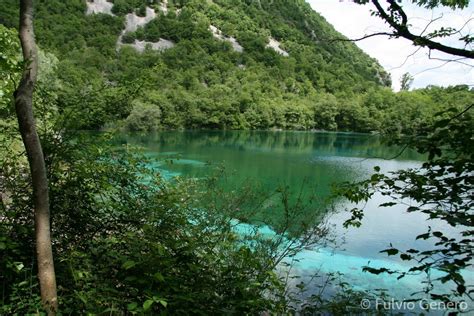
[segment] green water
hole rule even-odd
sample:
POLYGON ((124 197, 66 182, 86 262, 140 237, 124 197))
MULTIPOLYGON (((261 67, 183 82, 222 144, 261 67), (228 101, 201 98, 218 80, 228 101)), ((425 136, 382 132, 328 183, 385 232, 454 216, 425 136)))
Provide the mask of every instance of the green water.
MULTIPOLYGON (((161 160, 155 166, 161 171, 165 178, 171 178, 175 176, 194 177, 200 178, 211 174, 220 167, 225 168, 226 178, 220 184, 229 190, 238 189, 248 185, 259 186, 263 192, 270 194, 278 188, 288 188, 293 204, 296 197, 302 194, 307 201, 311 200, 312 205, 307 207, 302 211, 291 211, 302 213, 291 218, 292 229, 297 231, 301 224, 319 220, 332 205, 326 200, 332 192, 332 185, 339 182, 358 180, 371 173, 375 165, 380 165, 384 170, 402 168, 417 165, 416 160, 421 158, 414 152, 406 151, 395 160, 384 160, 398 155, 400 149, 383 145, 382 140, 377 136, 361 134, 337 133, 246 131, 190 131, 180 132, 175 131, 144 135, 120 135, 119 140, 124 143, 142 146, 147 155, 161 160), (321 215, 318 219, 314 218, 316 213, 321 215)), ((273 196, 273 200, 265 201, 264 205, 252 219, 256 222, 262 222, 276 227, 285 220, 285 212, 279 202, 277 196, 273 196)))
MULTIPOLYGON (((334 133, 286 132, 213 131, 194 131, 190 132, 164 132, 148 135, 119 135, 120 142, 143 146, 149 155, 173 159, 173 163, 163 168, 171 175, 181 175, 199 177, 209 173, 209 165, 216 166, 223 165, 229 173, 234 172, 232 182, 237 183, 247 179, 257 179, 270 189, 282 184, 294 187, 300 185, 303 179, 309 179, 309 185, 317 186, 321 194, 328 193, 329 184, 335 181, 353 180, 365 174, 365 167, 372 165, 363 159, 370 158, 374 161, 378 158, 390 158, 398 154, 400 148, 390 148, 383 145, 380 137, 361 134, 334 133)), ((418 154, 406 150, 396 161, 381 162, 389 167, 420 159, 418 154)))
MULTIPOLYGON (((296 218, 295 222, 307 220, 307 216, 319 213, 318 219, 327 221, 341 246, 334 251, 325 247, 306 250, 298 255, 299 262, 297 268, 300 273, 309 275, 316 270, 326 273, 342 272, 346 281, 358 289, 386 288, 397 298, 408 298, 410 294, 421 287, 422 277, 405 278, 399 282, 393 277, 363 273, 361 267, 368 264, 375 267, 407 268, 406 263, 379 253, 391 243, 400 248, 423 248, 429 246, 421 241, 415 241, 416 236, 426 231, 428 225, 423 214, 407 214, 402 207, 378 208, 379 204, 384 202, 384 198, 377 196, 367 204, 365 217, 361 228, 344 229, 341 224, 350 216, 342 210, 349 206, 341 200, 327 201, 333 184, 338 182, 361 180, 371 175, 374 166, 380 166, 383 172, 420 166, 422 157, 415 152, 407 150, 400 155, 400 148, 386 146, 379 137, 371 135, 343 133, 219 131, 170 131, 146 135, 134 135, 126 134, 116 135, 119 143, 142 146, 147 155, 162 160, 155 165, 167 179, 177 176, 190 177, 203 177, 212 173, 218 167, 224 167, 228 176, 223 185, 230 189, 242 187, 242 183, 259 183, 264 190, 271 191, 278 187, 286 186, 295 194, 302 191, 308 196, 316 196, 319 201, 314 207, 307 210, 303 217, 296 218), (337 212, 328 212, 328 205, 335 205, 337 212)), ((274 207, 268 207, 258 214, 256 220, 266 234, 271 233, 281 220, 281 213, 274 207)), ((442 223, 430 222, 432 228, 442 223)), ((471 272, 467 280, 473 281, 471 272)))

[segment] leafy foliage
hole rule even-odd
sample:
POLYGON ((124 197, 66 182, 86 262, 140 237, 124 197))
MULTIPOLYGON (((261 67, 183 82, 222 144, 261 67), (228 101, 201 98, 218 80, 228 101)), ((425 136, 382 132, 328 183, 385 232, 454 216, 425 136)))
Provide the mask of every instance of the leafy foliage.
MULTIPOLYGON (((128 152, 108 150, 104 143, 88 144, 77 138, 72 142, 62 137, 43 138, 48 155, 54 244, 60 301, 64 313, 88 312, 175 313, 199 314, 203 311, 217 313, 249 313, 283 308, 283 297, 276 295, 283 289, 282 284, 272 270, 276 263, 264 240, 259 241, 257 236, 247 236, 248 240, 235 233, 228 214, 222 209, 205 208, 202 202, 217 198, 211 187, 192 181, 164 182, 158 174, 142 165, 144 159, 128 152), (266 296, 269 291, 277 296, 266 296)), ((35 276, 34 251, 32 244, 33 222, 28 179, 21 170, 27 166, 9 159, 2 169, 4 192, 8 195, 2 202, 2 217, 0 250, 3 257, 0 276, 4 288, 2 298, 2 314, 33 312, 39 305, 23 301, 30 296, 35 303, 37 283, 35 276)))
MULTIPOLYGON (((398 204, 405 204, 410 201, 407 212, 420 212, 426 214, 428 221, 437 221, 456 228, 455 234, 444 231, 434 231, 430 228, 426 233, 419 235, 416 239, 433 240, 433 248, 426 250, 408 249, 403 251, 393 247, 382 251, 389 255, 399 255, 402 260, 413 262, 408 272, 392 271, 386 268, 378 269, 366 267, 366 271, 377 274, 381 273, 400 274, 400 278, 412 273, 424 272, 429 276, 433 270, 440 271, 443 275, 434 279, 429 278, 425 292, 430 294, 432 299, 448 302, 454 299, 471 299, 472 285, 466 284, 463 273, 472 267, 474 232, 472 228, 474 214, 472 188, 474 183, 473 144, 472 133, 474 125, 471 110, 474 105, 471 105, 461 112, 455 108, 438 113, 436 121, 416 131, 416 136, 395 140, 408 146, 417 148, 419 152, 428 155, 428 159, 420 169, 401 170, 388 175, 381 174, 379 170, 368 180, 358 183, 355 187, 349 183, 343 191, 345 197, 356 203, 366 201, 377 192, 392 198, 393 202, 385 203, 379 207, 386 207, 398 204), (454 284, 454 290, 448 293, 440 292, 436 286, 437 282, 454 284)), ((352 218, 345 224, 359 226, 364 212, 355 207, 352 211, 352 218)))
POLYGON ((0 103, 0 118, 6 118, 12 109, 12 102, 13 92, 15 88, 15 82, 19 81, 21 69, 22 69, 22 58, 20 52, 20 46, 16 31, 8 28, 0 24, 0 103))

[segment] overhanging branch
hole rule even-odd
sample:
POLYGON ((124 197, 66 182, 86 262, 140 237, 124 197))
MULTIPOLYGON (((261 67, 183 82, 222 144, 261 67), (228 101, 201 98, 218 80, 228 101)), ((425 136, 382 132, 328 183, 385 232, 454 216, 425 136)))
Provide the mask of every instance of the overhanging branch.
POLYGON ((377 36, 390 36, 392 37, 397 35, 393 33, 383 32, 378 32, 376 33, 368 34, 358 38, 352 39, 345 38, 341 38, 331 39, 330 42, 334 42, 345 41, 355 42, 367 39, 368 38, 374 37, 377 36))
POLYGON ((400 23, 393 15, 386 12, 378 0, 372 0, 372 2, 376 8, 379 16, 385 20, 395 31, 394 36, 405 38, 412 41, 416 46, 427 47, 432 50, 440 51, 449 54, 457 56, 465 57, 470 59, 474 59, 474 51, 470 50, 452 47, 432 40, 426 37, 414 34, 410 32, 407 22, 408 22, 407 15, 395 0, 386 0, 390 5, 390 10, 400 16, 401 20, 400 23))

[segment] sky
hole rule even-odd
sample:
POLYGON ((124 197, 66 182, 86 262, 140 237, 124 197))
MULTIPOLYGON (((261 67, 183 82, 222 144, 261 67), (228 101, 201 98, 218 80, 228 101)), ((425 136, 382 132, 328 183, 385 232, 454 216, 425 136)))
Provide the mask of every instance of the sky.
MULTIPOLYGON (((428 55, 429 50, 424 48, 417 51, 418 48, 412 45, 411 41, 403 39, 391 39, 386 36, 377 36, 356 42, 358 46, 371 56, 377 59, 386 70, 391 73, 393 89, 397 91, 400 87, 400 77, 408 71, 414 78, 412 88, 421 88, 430 85, 446 86, 460 84, 468 84, 474 87, 474 62, 464 59, 457 62, 448 62, 444 61, 453 57, 446 54, 431 52, 431 60, 428 55), (445 60, 435 60, 432 58, 437 58, 445 60)), ((369 15, 373 5, 358 5, 348 0, 306 0, 309 4, 340 32, 349 38, 358 38, 371 33, 390 30, 380 18, 369 15)), ((463 35, 474 32, 474 2, 470 4, 468 8, 454 11, 447 8, 429 10, 412 5, 409 1, 404 1, 404 8, 410 18, 409 23, 413 25, 413 29, 421 33, 431 19, 440 18, 429 26, 428 31, 444 26, 463 27, 463 35)), ((445 39, 442 43, 456 45, 456 40, 445 39)))

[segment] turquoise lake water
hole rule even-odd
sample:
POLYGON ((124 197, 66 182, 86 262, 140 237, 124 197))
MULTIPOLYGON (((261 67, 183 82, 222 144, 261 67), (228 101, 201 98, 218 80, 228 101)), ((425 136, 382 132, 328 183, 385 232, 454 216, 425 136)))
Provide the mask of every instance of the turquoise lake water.
MULTIPOLYGON (((355 289, 370 290, 383 288, 389 290, 390 296, 399 299, 409 298, 411 293, 421 289, 425 275, 409 277, 397 281, 395 277, 384 275, 378 276, 362 272, 362 266, 381 267, 404 270, 410 266, 395 257, 388 257, 379 251, 389 247, 390 243, 400 249, 418 248, 423 249, 430 245, 424 241, 414 241, 417 235, 426 232, 428 224, 434 228, 442 224, 434 221, 427 222, 423 214, 409 214, 401 207, 381 208, 377 206, 387 200, 378 195, 366 204, 362 227, 345 229, 341 224, 351 216, 343 210, 351 206, 341 200, 327 201, 333 183, 360 180, 372 175, 374 166, 380 166, 382 172, 419 167, 423 157, 412 151, 405 151, 399 156, 400 148, 386 146, 379 137, 371 135, 346 133, 239 131, 170 131, 146 135, 135 135, 125 134, 117 135, 118 143, 142 146, 148 156, 161 159, 156 165, 164 177, 169 179, 176 176, 191 177, 203 177, 212 173, 215 168, 223 166, 227 172, 226 185, 230 188, 239 187, 243 182, 258 183, 265 189, 270 191, 285 185, 295 192, 308 191, 322 201, 311 211, 320 213, 319 220, 326 222, 339 245, 336 249, 322 246, 305 250, 297 255, 296 272, 303 275, 310 275, 316 271, 323 273, 340 272, 344 274, 343 279, 352 285, 355 289), (327 211, 329 204, 336 209, 331 212, 327 211)), ((278 210, 271 213, 263 212, 257 216, 256 223, 272 222, 273 218, 278 218, 278 210)), ((272 234, 272 228, 261 223, 260 229, 263 234, 272 234)), ((467 281, 471 284, 474 278, 472 272, 466 272, 467 281)), ((248 224, 242 224, 242 230, 248 224)), ((305 217, 297 219, 304 221, 305 217)))

